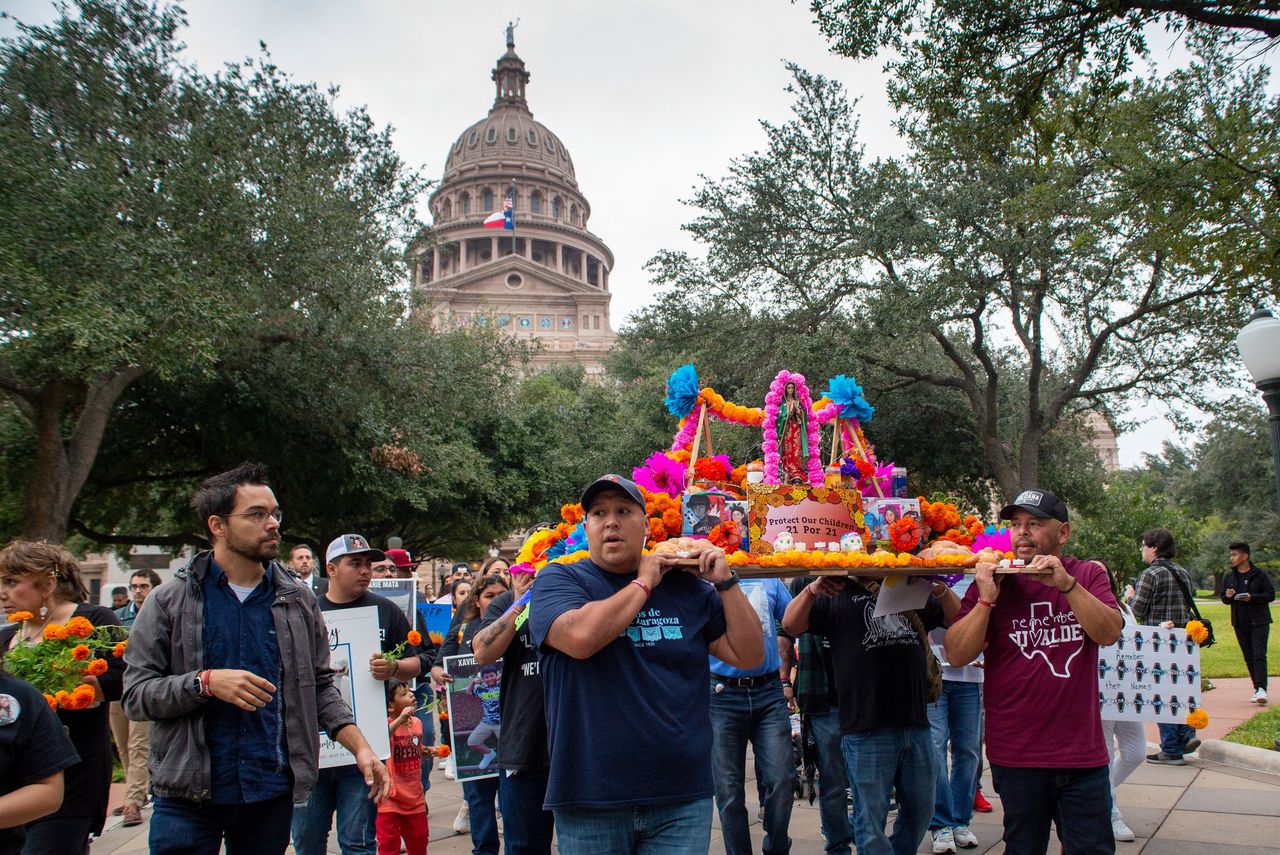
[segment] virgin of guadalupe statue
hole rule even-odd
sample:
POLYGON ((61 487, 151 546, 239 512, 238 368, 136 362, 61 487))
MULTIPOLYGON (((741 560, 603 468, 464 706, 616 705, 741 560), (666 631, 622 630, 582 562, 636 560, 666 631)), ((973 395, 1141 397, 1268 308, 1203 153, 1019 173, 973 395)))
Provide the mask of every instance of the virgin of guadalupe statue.
POLYGON ((787 381, 782 400, 778 406, 777 429, 781 477, 783 481, 790 484, 807 484, 809 480, 808 473, 808 414, 796 395, 796 383, 787 381))

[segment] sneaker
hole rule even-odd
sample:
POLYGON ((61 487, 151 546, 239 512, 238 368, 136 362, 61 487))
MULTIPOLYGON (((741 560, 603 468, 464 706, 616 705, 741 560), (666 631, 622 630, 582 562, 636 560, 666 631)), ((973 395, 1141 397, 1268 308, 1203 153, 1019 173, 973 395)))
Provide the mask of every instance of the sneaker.
POLYGON ((122 813, 123 818, 122 825, 125 827, 131 827, 141 825, 143 821, 141 813, 141 809, 138 805, 130 804, 125 804, 122 813))
POLYGON ((493 763, 496 758, 496 751, 490 751, 489 753, 485 754, 478 765, 478 769, 485 769, 493 763))
POLYGON ((953 829, 953 836, 956 843, 963 848, 973 848, 977 846, 979 842, 975 834, 970 830, 968 826, 958 826, 953 829))
POLYGON ((1162 752, 1160 753, 1147 755, 1147 762, 1155 764, 1181 766, 1185 765, 1184 757, 1168 755, 1162 752))
POLYGON ((445 770, 448 766, 448 758, 444 758, 439 760, 438 765, 438 769, 445 770))
POLYGON ((452 824, 453 831, 457 834, 463 834, 468 832, 470 828, 469 823, 469 813, 467 804, 464 802, 461 806, 459 811, 452 824))
POLYGON ((1115 841, 1122 842, 1131 842, 1135 840, 1135 834, 1127 825, 1118 812, 1113 812, 1112 820, 1111 822, 1115 841))
POLYGON ((1198 738, 1194 737, 1185 744, 1184 753, 1192 753, 1196 752, 1203 742, 1198 738))
POLYGON ((452 754, 447 758, 445 768, 445 777, 449 780, 456 780, 456 764, 455 755, 452 754))
POLYGON ((957 848, 952 829, 943 827, 932 833, 933 841, 932 850, 935 855, 941 855, 944 853, 957 853, 957 848))
POLYGON ((1262 705, 1268 704, 1268 697, 1266 689, 1262 688, 1258 688, 1253 697, 1253 702, 1262 705))
POLYGON ((989 813, 993 811, 993 807, 990 802, 986 799, 979 786, 975 792, 973 808, 976 812, 983 813, 989 813))

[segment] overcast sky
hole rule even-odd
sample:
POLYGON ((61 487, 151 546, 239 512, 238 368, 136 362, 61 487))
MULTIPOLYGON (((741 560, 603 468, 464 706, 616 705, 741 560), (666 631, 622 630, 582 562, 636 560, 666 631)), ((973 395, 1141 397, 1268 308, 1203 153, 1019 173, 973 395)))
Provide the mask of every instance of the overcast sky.
MULTIPOLYGON (((759 120, 786 121, 790 106, 786 60, 841 80, 860 103, 862 136, 870 156, 900 154, 879 62, 858 63, 829 54, 803 2, 795 6, 783 0, 605 0, 592 3, 545 0, 536 3, 381 0, 306 0, 187 0, 190 26, 179 35, 188 44, 188 58, 204 71, 258 52, 263 41, 278 66, 300 80, 340 86, 339 105, 366 105, 377 124, 393 126, 395 143, 406 161, 436 180, 442 174, 446 152, 464 128, 486 115, 495 94, 489 72, 505 49, 504 26, 517 19, 516 48, 531 75, 526 97, 535 117, 563 139, 574 159, 579 186, 593 208, 589 227, 615 252, 616 266, 611 277, 613 326, 617 328, 655 293, 642 267, 659 249, 693 248, 680 229, 694 215, 684 204, 703 175, 722 177, 730 160, 764 145, 759 120)), ((1122 464, 1138 464, 1143 452, 1157 452, 1172 428, 1159 419, 1119 440, 1122 464)), ((46 21, 54 14, 48 0, 2 0, 0 7, 26 21, 46 21)), ((0 33, 12 33, 12 26, 0 21, 0 33)))

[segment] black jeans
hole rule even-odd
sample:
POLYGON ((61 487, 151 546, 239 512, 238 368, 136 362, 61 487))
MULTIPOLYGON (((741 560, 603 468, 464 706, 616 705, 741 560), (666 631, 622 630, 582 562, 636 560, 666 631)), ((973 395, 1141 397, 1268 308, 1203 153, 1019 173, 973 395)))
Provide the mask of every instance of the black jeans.
POLYGON ((1111 804, 1109 766, 1066 769, 1020 768, 990 764, 994 786, 1001 799, 1004 812, 1004 839, 1006 855, 1042 855, 1047 851, 1050 822, 1055 824, 1064 855, 1114 855, 1115 845, 1111 823, 1111 804))
POLYGON ((89 851, 88 839, 93 820, 89 817, 65 817, 49 817, 35 821, 27 826, 22 855, 86 855, 89 851))
POLYGON ((1267 689, 1267 648, 1270 624, 1235 627, 1235 633, 1254 688, 1267 689))

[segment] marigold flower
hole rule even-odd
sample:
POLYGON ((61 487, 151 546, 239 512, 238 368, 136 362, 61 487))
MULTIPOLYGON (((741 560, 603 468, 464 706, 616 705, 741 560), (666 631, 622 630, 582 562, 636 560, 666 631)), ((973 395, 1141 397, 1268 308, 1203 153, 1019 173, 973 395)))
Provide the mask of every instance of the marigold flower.
POLYGON ((1197 730, 1201 730, 1207 727, 1210 719, 1207 713, 1202 709, 1195 709, 1187 715, 1185 720, 1187 725, 1197 730))
POLYGON ((451 752, 450 746, 442 744, 435 749, 435 756, 442 759, 450 756, 451 752))
POLYGON ((28 611, 16 611, 9 615, 7 620, 10 622, 20 622, 34 619, 34 615, 28 611))
POLYGON ((121 641, 114 646, 112 654, 116 658, 122 658, 126 648, 126 641, 121 641))
POLYGON ((69 637, 69 632, 65 626, 58 624, 48 624, 43 631, 43 637, 48 640, 65 640, 69 637))
POLYGON ((1207 628, 1202 621, 1192 619, 1186 625, 1186 630, 1189 636, 1195 643, 1200 644, 1207 640, 1209 635, 1207 628))
POLYGON ((91 676, 99 676, 105 673, 108 669, 108 664, 105 659, 97 658, 92 661, 86 669, 85 673, 91 676))
POLYGON ((584 512, 581 504, 576 503, 574 504, 564 504, 559 511, 564 522, 572 526, 580 522, 584 519, 584 512))
POLYGON ((414 646, 421 645, 423 640, 421 633, 415 630, 410 630, 406 637, 409 644, 414 646))
POLYGON ((57 702, 54 696, 46 693, 43 696, 46 701, 52 709, 57 710, 57 702))
POLYGON ((665 523, 662 519, 652 518, 649 521, 649 535, 650 541, 657 543, 665 541, 668 537, 668 530, 665 523))
POLYGON ((444 721, 448 720, 449 716, 446 710, 441 710, 438 716, 440 720, 444 721))
POLYGON ((72 657, 78 661, 83 661, 89 658, 91 654, 91 650, 85 645, 81 644, 72 649, 72 657))
POLYGON ((921 538, 920 525, 914 518, 907 516, 895 521, 889 526, 890 542, 894 549, 900 552, 909 552, 919 544, 921 538))
POLYGON ((70 619, 66 625, 67 630, 70 634, 80 638, 86 638, 94 632, 94 625, 87 619, 81 616, 77 616, 70 619))
POLYGON ((66 707, 66 703, 72 694, 64 690, 59 690, 54 695, 55 704, 59 707, 66 707))
POLYGON ((662 521, 667 531, 670 536, 677 536, 681 534, 683 527, 682 516, 680 510, 674 507, 670 507, 662 514, 662 521))

